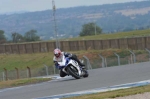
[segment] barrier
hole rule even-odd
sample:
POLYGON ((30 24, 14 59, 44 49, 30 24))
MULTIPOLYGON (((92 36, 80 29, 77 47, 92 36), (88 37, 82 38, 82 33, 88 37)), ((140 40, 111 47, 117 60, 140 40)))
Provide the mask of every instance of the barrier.
MULTIPOLYGON (((123 49, 140 50, 144 50, 146 48, 150 49, 150 37, 139 37, 137 38, 127 38, 117 39, 99 40, 88 40, 70 41, 60 41, 61 50, 70 51, 87 50, 91 49, 96 50, 102 50, 111 48, 118 49, 123 49)), ((0 53, 18 54, 29 53, 49 52, 54 50, 56 47, 55 42, 34 42, 34 43, 16 44, 6 44, 0 45, 0 53)))

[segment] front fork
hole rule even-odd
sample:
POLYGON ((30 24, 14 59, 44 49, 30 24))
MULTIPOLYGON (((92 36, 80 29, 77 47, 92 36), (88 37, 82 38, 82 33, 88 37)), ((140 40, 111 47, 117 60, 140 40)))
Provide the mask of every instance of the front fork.
POLYGON ((67 72, 67 67, 63 68, 62 71, 68 75, 69 75, 68 70, 67 72))

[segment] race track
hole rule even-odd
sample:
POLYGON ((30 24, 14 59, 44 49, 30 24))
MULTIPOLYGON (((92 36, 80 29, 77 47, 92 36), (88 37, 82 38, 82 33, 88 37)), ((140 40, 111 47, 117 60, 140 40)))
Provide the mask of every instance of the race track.
POLYGON ((47 82, 39 84, 25 86, 13 88, 11 88, 0 90, 0 99, 32 99, 40 97, 50 96, 55 95, 68 93, 73 92, 88 90, 92 89, 97 88, 112 86, 122 84, 129 83, 146 80, 150 80, 150 62, 144 62, 146 63, 142 63, 120 66, 111 67, 98 69, 89 70, 89 76, 88 78, 84 78, 77 80, 71 77, 62 78, 60 79, 47 82))

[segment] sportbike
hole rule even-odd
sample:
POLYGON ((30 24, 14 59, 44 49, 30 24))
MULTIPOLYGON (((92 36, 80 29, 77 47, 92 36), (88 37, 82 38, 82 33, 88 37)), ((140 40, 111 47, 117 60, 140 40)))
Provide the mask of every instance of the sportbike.
POLYGON ((75 78, 78 79, 80 79, 82 77, 88 77, 89 74, 87 70, 86 69, 81 67, 78 63, 78 62, 72 59, 63 57, 62 61, 57 63, 60 65, 60 69, 63 69, 61 70, 69 76, 70 75, 75 78))

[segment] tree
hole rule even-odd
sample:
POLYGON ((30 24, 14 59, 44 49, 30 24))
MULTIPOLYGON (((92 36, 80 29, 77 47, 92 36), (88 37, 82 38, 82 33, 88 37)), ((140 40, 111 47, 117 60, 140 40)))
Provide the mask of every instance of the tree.
POLYGON ((6 38, 4 34, 4 31, 2 30, 0 30, 0 44, 6 42, 6 38))
POLYGON ((36 33, 38 32, 35 30, 31 30, 27 32, 26 32, 24 36, 24 37, 27 42, 34 41, 39 41, 40 39, 40 38, 36 33))
POLYGON ((102 29, 94 23, 90 22, 92 23, 84 24, 82 27, 82 31, 80 32, 80 36, 86 36, 91 35, 95 35, 95 31, 97 35, 98 34, 101 34, 102 33, 102 29))
POLYGON ((14 43, 21 42, 24 40, 23 36, 20 34, 16 32, 12 33, 12 36, 11 36, 14 43))

